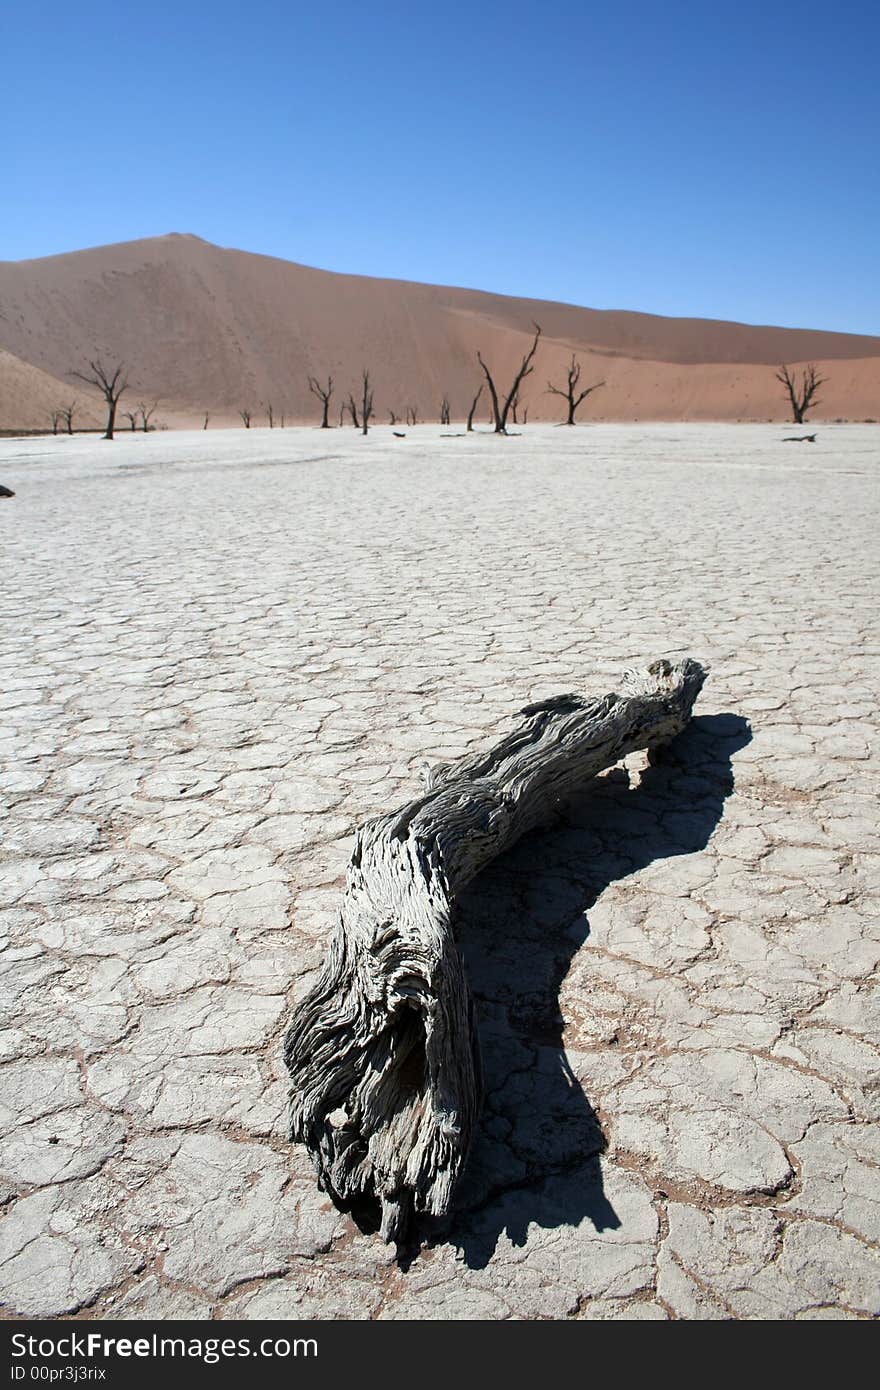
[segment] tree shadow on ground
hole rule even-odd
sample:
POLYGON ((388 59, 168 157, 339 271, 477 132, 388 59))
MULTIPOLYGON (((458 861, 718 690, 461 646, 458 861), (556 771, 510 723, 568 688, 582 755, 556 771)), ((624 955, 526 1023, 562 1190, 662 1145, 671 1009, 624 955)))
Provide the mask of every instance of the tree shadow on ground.
POLYGON ((459 900, 455 927, 479 1014, 486 1097, 480 1128, 459 1190, 452 1222, 439 1238, 457 1245, 470 1268, 482 1268, 490 1261, 502 1232, 515 1245, 524 1245, 531 1222, 549 1228, 590 1220, 598 1231, 618 1228, 621 1222, 604 1193, 599 1160, 605 1142, 595 1113, 571 1069, 563 1045, 558 993, 573 958, 590 932, 587 914, 606 887, 659 859, 698 852, 706 847, 735 784, 730 757, 751 740, 748 721, 732 714, 695 717, 681 735, 653 757, 634 785, 623 767, 595 780, 581 797, 566 808, 558 825, 533 833, 486 869, 459 900))

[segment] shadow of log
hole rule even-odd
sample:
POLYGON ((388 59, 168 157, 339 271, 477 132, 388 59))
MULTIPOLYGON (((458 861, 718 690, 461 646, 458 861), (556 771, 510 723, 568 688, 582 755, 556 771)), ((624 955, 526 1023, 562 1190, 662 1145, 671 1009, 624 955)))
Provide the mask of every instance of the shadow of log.
POLYGON ((731 757, 752 738, 747 720, 732 714, 694 717, 684 732, 656 754, 635 785, 622 767, 591 783, 585 794, 567 808, 557 826, 530 835, 486 869, 459 899, 455 929, 478 1012, 486 1091, 482 1121, 458 1192, 451 1222, 434 1237, 455 1244, 473 1269, 487 1265, 503 1232, 514 1245, 524 1245, 531 1222, 549 1229, 590 1220, 598 1231, 620 1227, 620 1221, 604 1193, 600 1163, 604 1140, 597 1117, 568 1063, 563 1045, 558 993, 573 958, 589 934, 588 913, 606 887, 660 859, 705 849, 734 787, 731 757))

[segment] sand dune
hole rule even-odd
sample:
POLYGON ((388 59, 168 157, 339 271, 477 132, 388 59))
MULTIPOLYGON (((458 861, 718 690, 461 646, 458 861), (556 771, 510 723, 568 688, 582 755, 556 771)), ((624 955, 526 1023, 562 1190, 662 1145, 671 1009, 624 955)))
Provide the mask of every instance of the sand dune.
POLYGON ((813 418, 880 416, 880 338, 588 309, 458 289, 338 274, 213 245, 191 236, 172 235, 0 266, 0 347, 20 361, 0 360, 0 428, 44 424, 52 376, 69 392, 70 372, 96 353, 129 364, 131 395, 161 399, 160 416, 171 424, 197 423, 210 410, 213 424, 238 423, 237 410, 246 405, 264 421, 267 402, 291 421, 317 418, 317 404, 307 391, 307 375, 332 373, 337 383, 335 418, 343 395, 356 386, 362 365, 372 370, 379 419, 417 405, 421 418, 436 419, 442 395, 449 395, 454 418, 462 418, 480 380, 475 354, 478 346, 502 378, 511 372, 529 340, 532 320, 540 322, 545 336, 533 375, 522 393, 532 419, 558 419, 560 402, 546 393, 548 379, 558 381, 573 350, 582 358, 584 379, 607 381, 583 408, 584 419, 785 419, 787 410, 772 369, 780 362, 816 361, 828 380, 813 418))
POLYGON ((43 429, 49 426, 52 412, 77 402, 73 418, 74 427, 96 426, 103 418, 102 403, 86 388, 75 382, 65 382, 0 348, 0 429, 43 429))

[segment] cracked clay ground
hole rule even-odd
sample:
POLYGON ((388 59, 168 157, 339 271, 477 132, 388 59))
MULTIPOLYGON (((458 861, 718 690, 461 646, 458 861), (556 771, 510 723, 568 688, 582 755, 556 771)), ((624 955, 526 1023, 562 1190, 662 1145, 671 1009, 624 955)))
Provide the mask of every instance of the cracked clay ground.
POLYGON ((4 609, 0 648, 2 1082, 0 1086, 0 1297, 7 1316, 583 1319, 866 1318, 880 1309, 877 999, 878 924, 877 731, 877 428, 820 426, 816 446, 781 444, 785 426, 630 425, 449 438, 427 425, 407 434, 267 430, 0 442, 0 478, 17 496, 0 504, 4 609), (635 756, 595 784, 566 815, 497 861, 461 899, 457 928, 479 1006, 488 1092, 480 1136, 446 1237, 402 1263, 318 1193, 304 1151, 286 1143, 279 1041, 292 1005, 321 962, 357 823, 414 795, 419 764, 494 741, 521 705, 567 690, 605 692, 625 666, 687 653, 712 666, 693 724, 660 761, 635 756))

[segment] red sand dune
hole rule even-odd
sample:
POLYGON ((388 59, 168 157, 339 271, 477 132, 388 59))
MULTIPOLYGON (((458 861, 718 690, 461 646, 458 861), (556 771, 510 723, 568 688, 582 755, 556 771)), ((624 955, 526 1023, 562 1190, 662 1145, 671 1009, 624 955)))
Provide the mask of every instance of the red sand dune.
MULTIPOLYGON (((478 347, 504 384, 529 343, 532 321, 540 322, 544 333, 534 372, 522 392, 531 419, 559 419, 563 403, 545 392, 548 379, 559 382, 573 350, 583 361, 583 381, 606 380, 579 412, 582 419, 787 419, 786 403, 773 371, 781 363, 815 362, 827 379, 812 419, 880 417, 880 338, 590 309, 466 290, 338 274, 213 245, 194 236, 172 235, 0 266, 0 387, 0 428, 41 427, 52 404, 89 393, 69 375, 97 353, 109 361, 126 361, 133 384, 122 405, 141 398, 162 401, 157 417, 170 424, 199 423, 208 410, 214 423, 239 424, 237 409, 248 406, 264 422, 267 402, 290 421, 316 421, 320 409, 307 390, 307 375, 333 375, 338 387, 331 418, 337 418, 342 396, 357 388, 362 365, 372 371, 378 420, 415 404, 421 419, 436 420, 443 395, 449 395, 454 419, 462 419, 481 379, 475 353, 478 347)), ((486 419, 485 392, 478 418, 486 419)))

